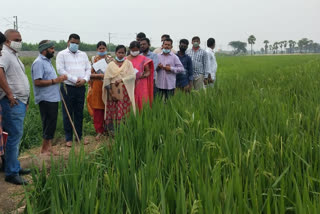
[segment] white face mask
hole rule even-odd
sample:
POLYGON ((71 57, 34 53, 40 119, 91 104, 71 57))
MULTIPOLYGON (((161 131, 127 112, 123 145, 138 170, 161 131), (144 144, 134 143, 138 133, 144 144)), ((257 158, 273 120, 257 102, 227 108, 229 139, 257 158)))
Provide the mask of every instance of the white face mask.
POLYGON ((22 42, 19 42, 11 41, 10 45, 10 49, 11 48, 17 52, 19 52, 21 50, 22 46, 22 42))
POLYGON ((137 56, 141 53, 138 51, 130 51, 130 54, 133 56, 137 56))

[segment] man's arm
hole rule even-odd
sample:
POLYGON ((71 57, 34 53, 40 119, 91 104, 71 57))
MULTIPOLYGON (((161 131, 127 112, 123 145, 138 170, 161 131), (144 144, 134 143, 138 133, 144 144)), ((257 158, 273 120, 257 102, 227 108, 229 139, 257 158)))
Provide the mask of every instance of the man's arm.
POLYGON ((10 105, 11 107, 18 104, 18 101, 15 99, 11 90, 6 79, 5 72, 3 68, 1 66, 0 68, 0 88, 2 88, 10 102, 10 105))
POLYGON ((210 73, 208 69, 209 69, 208 55, 206 51, 204 51, 203 60, 203 65, 205 72, 205 78, 208 78, 208 76, 210 73))
POLYGON ((193 78, 193 72, 192 61, 190 57, 188 57, 187 66, 187 72, 190 86, 192 84, 193 78))
POLYGON ((59 75, 67 75, 68 79, 67 80, 71 81, 69 82, 77 83, 78 79, 78 78, 70 74, 65 70, 65 66, 64 66, 65 64, 63 54, 59 53, 58 53, 57 57, 56 62, 57 71, 59 75))
POLYGON ((175 66, 171 67, 171 72, 175 73, 177 73, 175 74, 180 73, 184 71, 184 67, 179 59, 175 54, 174 57, 174 65, 175 66))

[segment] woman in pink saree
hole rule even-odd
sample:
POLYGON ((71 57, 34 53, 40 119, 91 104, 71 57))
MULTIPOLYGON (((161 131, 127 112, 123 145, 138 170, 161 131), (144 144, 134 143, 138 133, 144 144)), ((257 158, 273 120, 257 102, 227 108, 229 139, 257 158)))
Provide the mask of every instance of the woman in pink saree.
POLYGON ((136 75, 135 98, 136 105, 138 108, 140 113, 143 107, 143 104, 149 102, 150 107, 152 107, 153 97, 153 86, 154 66, 152 60, 142 55, 140 55, 140 43, 135 41, 130 43, 130 54, 127 58, 128 60, 132 62, 133 66, 136 70, 136 75))

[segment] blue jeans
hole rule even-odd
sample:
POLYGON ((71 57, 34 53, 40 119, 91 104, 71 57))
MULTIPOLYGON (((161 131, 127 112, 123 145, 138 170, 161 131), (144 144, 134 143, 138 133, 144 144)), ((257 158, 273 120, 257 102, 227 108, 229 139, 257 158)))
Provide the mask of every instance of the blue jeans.
MULTIPOLYGON (((86 89, 84 86, 80 87, 76 87, 67 85, 61 84, 61 87, 60 87, 62 95, 65 101, 70 115, 72 119, 77 133, 80 140, 81 140, 82 136, 83 116, 83 112, 85 99, 85 95, 86 89), (65 90, 65 88, 67 90, 67 94, 65 90)), ((73 129, 63 103, 62 102, 63 124, 64 124, 65 138, 67 142, 73 140, 73 129)))
POLYGON ((18 159, 19 153, 19 146, 23 133, 23 126, 24 120, 26 113, 26 104, 25 104, 18 100, 18 105, 11 107, 9 101, 6 97, 0 100, 0 104, 2 108, 3 122, 3 128, 8 132, 8 136, 6 145, 5 154, 6 161, 5 168, 5 172, 6 176, 14 175, 18 175, 20 170, 20 163, 18 159))

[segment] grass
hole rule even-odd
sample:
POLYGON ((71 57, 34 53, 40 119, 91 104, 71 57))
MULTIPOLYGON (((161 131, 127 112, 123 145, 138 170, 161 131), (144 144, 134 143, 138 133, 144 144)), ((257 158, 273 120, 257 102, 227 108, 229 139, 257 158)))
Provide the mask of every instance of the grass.
POLYGON ((218 57, 219 70, 215 87, 206 91, 193 92, 189 95, 179 93, 166 104, 156 100, 152 110, 145 108, 141 115, 136 117, 132 115, 119 127, 112 149, 105 147, 89 155, 82 153, 76 156, 72 151, 67 164, 63 161, 53 162, 49 173, 45 171, 33 173, 33 184, 26 189, 27 213, 194 213, 317 213, 320 209, 320 145, 319 141, 320 109, 320 62, 320 55, 298 56, 218 57))

